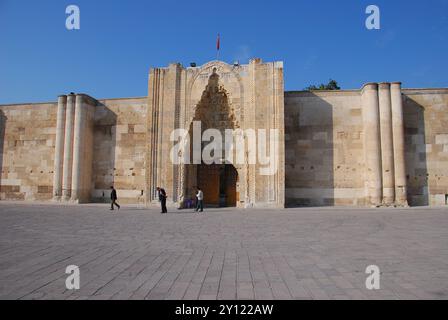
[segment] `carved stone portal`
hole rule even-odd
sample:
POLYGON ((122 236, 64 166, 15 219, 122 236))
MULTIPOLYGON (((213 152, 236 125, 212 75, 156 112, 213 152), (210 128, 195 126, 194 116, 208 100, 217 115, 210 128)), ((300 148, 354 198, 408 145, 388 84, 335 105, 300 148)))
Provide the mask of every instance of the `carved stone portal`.
MULTIPOLYGON (((172 64, 166 68, 151 68, 149 81, 147 134, 148 142, 146 164, 147 205, 157 204, 156 186, 163 186, 169 195, 169 204, 182 208, 189 206, 194 198, 196 186, 201 185, 207 206, 268 207, 284 207, 284 100, 283 67, 282 62, 262 63, 260 59, 252 59, 248 65, 232 66, 220 61, 212 61, 200 67, 183 68, 180 64, 172 64), (171 150, 176 142, 170 140, 171 133, 176 129, 189 130, 191 142, 193 121, 200 121, 202 133, 208 129, 218 129, 224 138, 226 129, 237 129, 241 131, 265 129, 269 136, 270 129, 277 129, 279 143, 275 145, 278 152, 278 161, 277 170, 272 174, 266 175, 260 174, 262 164, 248 162, 246 157, 245 163, 229 163, 225 161, 215 164, 173 164, 170 157, 171 150)), ((244 148, 254 142, 244 133, 244 148)))

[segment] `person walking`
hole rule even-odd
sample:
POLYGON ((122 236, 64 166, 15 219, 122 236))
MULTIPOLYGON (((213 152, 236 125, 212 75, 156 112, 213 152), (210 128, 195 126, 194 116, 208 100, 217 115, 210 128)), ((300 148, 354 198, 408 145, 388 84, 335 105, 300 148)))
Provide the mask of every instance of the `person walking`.
POLYGON ((112 191, 111 192, 111 209, 109 210, 114 210, 114 204, 118 209, 118 210, 120 209, 120 205, 117 203, 118 197, 117 198, 117 193, 113 186, 110 187, 112 191))
POLYGON ((197 203, 195 211, 198 212, 198 211, 203 212, 203 196, 204 198, 203 192, 200 187, 197 187, 197 192, 196 196, 197 200, 197 203))
POLYGON ((157 189, 159 200, 161 204, 161 208, 162 212, 161 212, 162 214, 167 213, 166 201, 167 197, 165 190, 163 188, 157 187, 157 189))

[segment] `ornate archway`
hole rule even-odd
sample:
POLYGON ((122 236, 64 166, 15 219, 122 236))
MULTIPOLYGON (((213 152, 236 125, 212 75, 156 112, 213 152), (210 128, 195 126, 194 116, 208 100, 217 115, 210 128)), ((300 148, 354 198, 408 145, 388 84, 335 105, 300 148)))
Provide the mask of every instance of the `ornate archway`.
MULTIPOLYGON (((194 192, 197 186, 200 186, 204 193, 204 201, 206 205, 214 207, 236 206, 239 199, 238 170, 233 164, 222 161, 224 155, 220 154, 218 163, 208 164, 190 164, 185 166, 185 181, 184 179, 187 200, 194 199, 194 192)), ((235 112, 229 100, 229 94, 220 82, 220 78, 215 67, 209 78, 200 100, 196 106, 193 118, 189 126, 190 140, 190 154, 192 154, 193 138, 193 121, 201 122, 201 137, 205 130, 214 129, 219 131, 223 140, 225 136, 225 130, 229 129, 233 130, 240 127, 237 118, 236 120, 235 112)), ((207 143, 201 143, 201 152, 207 143)), ((223 145, 228 142, 224 140, 223 145)))
MULTIPOLYGON (((244 153, 243 160, 237 160, 233 168, 224 162, 219 170, 220 181, 226 181, 226 169, 233 180, 237 180, 236 189, 240 194, 237 207, 283 207, 284 203, 284 115, 283 66, 281 62, 264 63, 259 59, 253 59, 246 65, 230 65, 221 61, 211 61, 199 67, 194 66, 186 68, 176 62, 165 68, 151 68, 150 73, 148 91, 147 118, 147 135, 148 142, 145 162, 146 166, 145 179, 147 205, 157 204, 156 186, 164 186, 169 195, 168 204, 180 208, 190 199, 194 199, 194 188, 198 181, 197 167, 201 165, 200 161, 195 161, 195 166, 190 165, 191 161, 179 164, 172 161, 172 148, 178 145, 175 140, 176 134, 171 135, 181 129, 183 136, 188 136, 194 119, 202 122, 202 131, 209 128, 222 129, 239 129, 233 138, 244 143, 244 153), (254 145, 253 134, 258 130, 278 130, 278 163, 277 170, 269 176, 262 173, 263 163, 247 161, 248 144, 254 145)), ((220 192, 227 187, 216 182, 220 190, 219 194, 237 194, 232 191, 220 192)), ((225 196, 230 199, 234 196, 225 196)))

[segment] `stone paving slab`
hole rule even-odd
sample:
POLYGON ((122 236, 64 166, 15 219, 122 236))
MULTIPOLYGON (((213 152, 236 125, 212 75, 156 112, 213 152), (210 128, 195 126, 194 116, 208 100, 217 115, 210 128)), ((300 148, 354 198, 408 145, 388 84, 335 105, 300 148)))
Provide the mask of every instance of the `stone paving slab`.
POLYGON ((0 299, 7 299, 201 299, 448 299, 448 207, 424 207, 404 209, 327 208, 299 208, 279 210, 263 209, 210 209, 201 214, 186 210, 173 210, 165 215, 159 214, 159 210, 125 205, 120 211, 111 212, 104 204, 74 205, 58 205, 47 203, 2 202, 0 204, 0 299), (67 290, 65 268, 71 264, 80 267, 81 290, 67 290), (377 265, 381 270, 380 290, 367 290, 365 284, 367 276, 365 269, 370 265, 377 265))

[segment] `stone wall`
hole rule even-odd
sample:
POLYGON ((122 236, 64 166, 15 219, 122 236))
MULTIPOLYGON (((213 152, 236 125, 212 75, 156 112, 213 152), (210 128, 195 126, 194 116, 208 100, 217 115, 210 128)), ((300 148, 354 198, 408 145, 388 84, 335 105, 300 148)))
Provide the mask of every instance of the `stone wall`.
POLYGON ((408 189, 408 200, 410 205, 443 205, 447 204, 448 187, 448 89, 403 89, 404 99, 404 112, 406 149, 406 166, 408 189))
MULTIPOLYGON (((376 103, 378 123, 374 122, 378 138, 365 133, 363 121, 363 90, 341 91, 285 92, 285 152, 286 206, 342 205, 369 205, 369 201, 367 180, 370 173, 366 166, 365 157, 373 153, 365 148, 377 139, 381 139, 376 159, 380 164, 379 175, 380 198, 385 202, 388 195, 387 174, 393 173, 385 159, 384 116, 381 109, 386 99, 381 96, 381 90, 389 84, 381 84, 373 89, 378 99, 376 103)), ((425 205, 446 205, 448 200, 448 89, 402 89, 406 183, 408 204, 412 206, 425 205)), ((396 171, 400 164, 396 159, 398 154, 394 154, 391 165, 396 171)), ((403 186, 395 179, 396 195, 403 186)), ((394 128, 392 137, 395 143, 396 132, 394 128)))
MULTIPOLYGON (((83 172, 79 176, 79 194, 80 202, 108 202, 110 197, 110 186, 115 185, 121 203, 144 203, 142 192, 145 188, 145 168, 144 164, 146 147, 145 138, 146 104, 148 98, 144 98, 112 99, 97 101, 96 105, 86 104, 85 125, 82 129, 83 135, 80 163, 83 172)), ((0 106, 0 137, 1 177, 0 199, 17 200, 51 200, 53 195, 57 114, 58 104, 54 103, 6 105, 0 106)))
POLYGON ((0 105, 0 166, 1 170, 0 185, 0 199, 17 200, 48 200, 52 199, 53 185, 54 151, 56 132, 56 121, 57 103, 43 103, 39 104, 0 105))
POLYGON ((285 92, 285 174, 286 206, 303 206, 364 205, 365 201, 364 186, 364 159, 362 134, 363 130, 361 96, 359 91, 323 91, 319 92, 285 92))
POLYGON ((147 97, 143 98, 113 99, 100 100, 95 112, 94 140, 92 188, 92 200, 98 202, 109 201, 110 191, 110 186, 114 185, 117 190, 120 203, 144 203, 145 177, 146 127, 146 109, 147 97))
MULTIPOLYGON (((367 147, 375 138, 366 133, 364 89, 360 90, 303 92, 284 92, 285 152, 285 206, 297 206, 372 205, 367 182, 370 171, 366 165, 367 147)), ((85 113, 86 117, 82 156, 79 160, 84 172, 81 176, 79 195, 95 202, 109 202, 111 184, 115 186, 121 203, 145 203, 147 191, 145 158, 148 150, 147 123, 148 98, 133 98, 96 100, 84 95, 86 107, 92 110, 85 113)), ((1 166, 0 199, 17 200, 50 200, 54 197, 55 158, 58 102, 50 103, 10 105, 0 105, 0 162, 1 166)), ((446 205, 448 198, 448 89, 402 89, 404 127, 405 171, 408 203, 412 206, 423 205, 446 205)), ((388 98, 379 92, 388 84, 368 84, 378 98, 371 106, 377 106, 378 117, 376 130, 380 144, 376 160, 380 162, 379 173, 381 199, 385 200, 386 191, 394 191, 385 182, 390 171, 384 164, 385 155, 383 150, 392 148, 383 143, 384 116, 381 112, 381 106, 388 105, 388 98)), ((268 119, 259 114, 252 118, 265 123, 268 119)), ((401 186, 396 177, 391 186, 401 186)), ((257 189, 257 195, 270 196, 257 189)), ((391 104, 397 104, 392 95, 391 104)), ((398 162, 393 165, 396 174, 398 162)), ((261 67, 258 72, 264 77, 261 67)), ((165 123, 170 115, 166 114, 165 123)), ((395 142, 395 126, 393 136, 395 142)))

